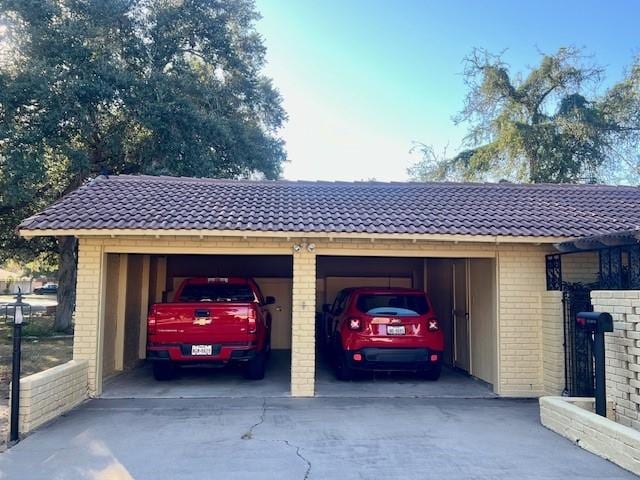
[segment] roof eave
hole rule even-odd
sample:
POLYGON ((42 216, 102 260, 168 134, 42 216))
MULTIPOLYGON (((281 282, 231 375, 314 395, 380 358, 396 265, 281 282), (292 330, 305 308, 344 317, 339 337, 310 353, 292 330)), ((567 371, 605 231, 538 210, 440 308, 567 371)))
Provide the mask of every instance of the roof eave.
POLYGON ((147 236, 161 237, 172 236, 211 237, 296 238, 326 238, 330 240, 346 238, 353 239, 382 240, 437 241, 456 242, 489 243, 506 243, 555 244, 574 239, 574 237, 540 236, 494 235, 444 234, 400 233, 345 232, 293 231, 237 230, 178 229, 19 229, 19 236, 27 238, 50 236, 100 237, 147 236))

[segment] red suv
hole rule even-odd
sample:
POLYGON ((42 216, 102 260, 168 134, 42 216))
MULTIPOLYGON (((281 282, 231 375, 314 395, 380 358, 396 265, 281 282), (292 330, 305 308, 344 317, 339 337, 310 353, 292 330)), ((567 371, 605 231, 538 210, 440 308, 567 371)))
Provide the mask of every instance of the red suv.
POLYGON ((411 371, 418 372, 427 380, 436 380, 440 377, 444 337, 427 295, 423 291, 403 288, 369 288, 362 287, 342 290, 338 295, 332 307, 328 309, 328 321, 327 325, 331 356, 339 379, 344 380, 351 379, 356 370, 381 371, 411 371))

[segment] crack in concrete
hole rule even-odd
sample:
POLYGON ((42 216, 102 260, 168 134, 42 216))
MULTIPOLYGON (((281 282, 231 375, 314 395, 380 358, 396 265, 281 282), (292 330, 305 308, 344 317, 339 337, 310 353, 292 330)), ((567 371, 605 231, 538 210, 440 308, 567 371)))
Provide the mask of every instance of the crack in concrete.
POLYGON ((253 438, 253 433, 256 428, 263 424, 265 420, 266 412, 267 404, 266 406, 267 399, 263 397, 262 411, 260 416, 258 422, 252 425, 247 432, 246 432, 240 437, 244 440, 249 440, 253 438))
POLYGON ((301 454, 301 447, 293 444, 291 443, 287 440, 276 440, 284 443, 288 446, 292 448, 295 448, 296 452, 295 451, 296 454, 307 466, 303 480, 308 480, 309 477, 311 472, 312 466, 311 462, 305 457, 301 454))
MULTIPOLYGON (((274 441, 283 443, 289 447, 295 449, 296 456, 302 460, 306 465, 306 471, 303 480, 308 480, 311 472, 312 464, 307 458, 302 455, 301 451, 301 447, 293 444, 289 441, 285 439, 276 439, 270 440, 264 439, 255 439, 261 441, 274 441)), ((267 398, 265 397, 263 401, 261 414, 258 421, 249 428, 241 437, 242 440, 249 440, 254 439, 254 430, 265 422, 267 403, 267 398)))

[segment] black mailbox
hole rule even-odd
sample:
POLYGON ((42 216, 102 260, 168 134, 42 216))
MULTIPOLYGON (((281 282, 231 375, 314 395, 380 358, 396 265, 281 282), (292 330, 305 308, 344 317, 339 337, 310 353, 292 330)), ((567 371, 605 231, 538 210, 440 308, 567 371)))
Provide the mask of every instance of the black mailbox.
POLYGON ((603 312, 579 312, 576 317, 577 326, 591 332, 596 333, 613 332, 613 322, 612 317, 609 313, 603 312))
POLYGON ((593 336, 593 352, 595 368, 595 408, 597 414, 606 417, 606 392, 605 369, 605 332, 613 332, 613 325, 612 316, 606 312, 581 312, 576 315, 576 323, 579 328, 590 337, 593 336))

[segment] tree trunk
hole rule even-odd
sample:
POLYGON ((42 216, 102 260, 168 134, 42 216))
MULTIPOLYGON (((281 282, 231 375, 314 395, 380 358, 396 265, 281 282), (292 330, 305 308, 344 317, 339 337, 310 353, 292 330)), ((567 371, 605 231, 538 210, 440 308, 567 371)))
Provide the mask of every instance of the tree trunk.
POLYGON ((71 330, 72 322, 72 317, 75 306, 76 285, 77 271, 77 253, 76 249, 77 243, 76 238, 71 236, 58 237, 59 255, 58 288, 57 296, 58 302, 54 324, 54 330, 67 332, 71 330))

